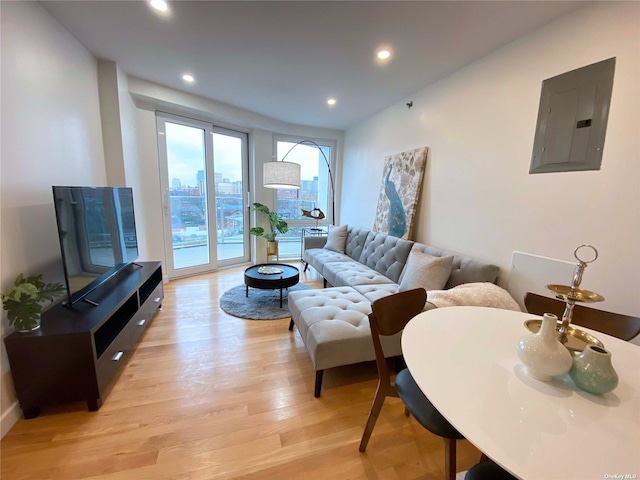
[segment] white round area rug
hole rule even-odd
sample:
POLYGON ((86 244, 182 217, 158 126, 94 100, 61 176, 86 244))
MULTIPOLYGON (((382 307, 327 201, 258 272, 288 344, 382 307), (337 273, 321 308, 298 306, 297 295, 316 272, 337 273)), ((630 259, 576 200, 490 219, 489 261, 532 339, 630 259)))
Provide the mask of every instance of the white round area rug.
POLYGON ((287 292, 309 289, 312 288, 300 282, 292 287, 283 290, 283 305, 281 309, 279 305, 280 290, 265 290, 249 287, 249 294, 247 298, 246 293, 246 285, 240 285, 232 288, 224 293, 220 299, 220 306, 222 310, 229 314, 240 318, 256 320, 272 320, 286 318, 290 317, 287 300, 287 292))

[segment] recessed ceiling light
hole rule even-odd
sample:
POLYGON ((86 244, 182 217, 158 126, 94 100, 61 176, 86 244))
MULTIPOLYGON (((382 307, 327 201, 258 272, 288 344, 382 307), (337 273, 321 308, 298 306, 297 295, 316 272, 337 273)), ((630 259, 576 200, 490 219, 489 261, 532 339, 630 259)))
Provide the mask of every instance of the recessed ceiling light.
POLYGON ((189 74, 184 74, 183 73, 182 78, 185 82, 192 83, 195 81, 193 75, 189 74))
POLYGON ((151 7, 160 12, 164 13, 168 11, 168 5, 166 1, 164 0, 150 0, 149 3, 151 7))
POLYGON ((391 53, 390 51, 386 49, 383 49, 378 51, 377 56, 380 60, 385 60, 391 57, 391 53))
POLYGON ((337 103, 336 99, 332 98, 330 98, 327 100, 327 104, 331 106, 333 106, 337 103))

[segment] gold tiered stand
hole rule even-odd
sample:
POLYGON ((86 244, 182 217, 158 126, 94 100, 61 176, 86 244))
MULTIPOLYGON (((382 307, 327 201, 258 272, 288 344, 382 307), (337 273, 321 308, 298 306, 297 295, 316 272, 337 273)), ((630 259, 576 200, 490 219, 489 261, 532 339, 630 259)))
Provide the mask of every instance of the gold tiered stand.
POLYGON ((562 318, 561 326, 558 332, 560 341, 565 345, 567 342, 567 335, 569 326, 572 320, 573 310, 576 302, 592 303, 603 301, 604 297, 594 292, 579 288, 582 281, 584 271, 588 264, 594 262, 598 256, 598 252, 596 248, 590 245, 580 245, 574 251, 574 257, 579 261, 570 286, 553 284, 547 286, 547 288, 556 294, 556 298, 564 301, 566 305, 562 318), (580 248, 590 248, 593 252, 593 258, 590 260, 581 259, 578 255, 580 248))
MULTIPOLYGON (((604 348, 602 343, 592 335, 571 325, 573 314, 573 309, 576 302, 585 303, 592 303, 604 301, 604 297, 594 292, 580 288, 584 271, 589 263, 594 262, 598 256, 598 252, 596 248, 590 245, 585 244, 577 247, 574 251, 574 257, 579 261, 570 286, 564 285, 550 284, 545 287, 553 292, 558 299, 564 301, 566 304, 558 330, 558 338, 571 352, 582 351, 587 344, 594 344, 604 348), (578 257, 579 249, 588 248, 593 251, 593 258, 588 260, 578 257)), ((538 320, 531 320, 526 322, 527 327, 532 331, 537 331, 540 327, 541 322, 538 320)))

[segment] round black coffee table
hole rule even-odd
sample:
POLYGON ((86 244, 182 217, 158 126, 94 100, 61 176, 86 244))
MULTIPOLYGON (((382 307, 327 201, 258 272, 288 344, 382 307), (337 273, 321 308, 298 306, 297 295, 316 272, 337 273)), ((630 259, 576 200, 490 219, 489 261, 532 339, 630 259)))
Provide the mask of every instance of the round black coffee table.
POLYGON ((269 264, 263 264, 255 265, 246 269, 244 273, 244 282, 246 286, 246 295, 248 298, 249 287, 267 290, 271 290, 280 289, 280 308, 282 308, 283 300, 283 289, 296 285, 299 281, 299 270, 295 267, 284 264, 271 263, 269 264), (281 270, 281 272, 273 273, 260 273, 260 270, 265 268, 281 270))

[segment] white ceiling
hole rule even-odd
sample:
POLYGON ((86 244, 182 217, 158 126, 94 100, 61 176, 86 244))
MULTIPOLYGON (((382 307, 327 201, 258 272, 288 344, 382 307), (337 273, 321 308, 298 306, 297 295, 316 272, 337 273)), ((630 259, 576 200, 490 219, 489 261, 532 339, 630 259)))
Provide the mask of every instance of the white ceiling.
POLYGON ((235 106, 290 123, 337 129, 345 129, 500 47, 583 5, 585 2, 559 1, 289 1, 174 1, 169 3, 171 14, 165 18, 155 14, 144 1, 44 1, 43 6, 96 57, 115 61, 128 74, 235 106), (395 55, 384 65, 377 64, 375 50, 382 45, 390 46, 395 55), (180 79, 185 71, 192 72, 197 81, 189 86, 180 79), (339 102, 330 108, 325 101, 332 95, 339 102))

